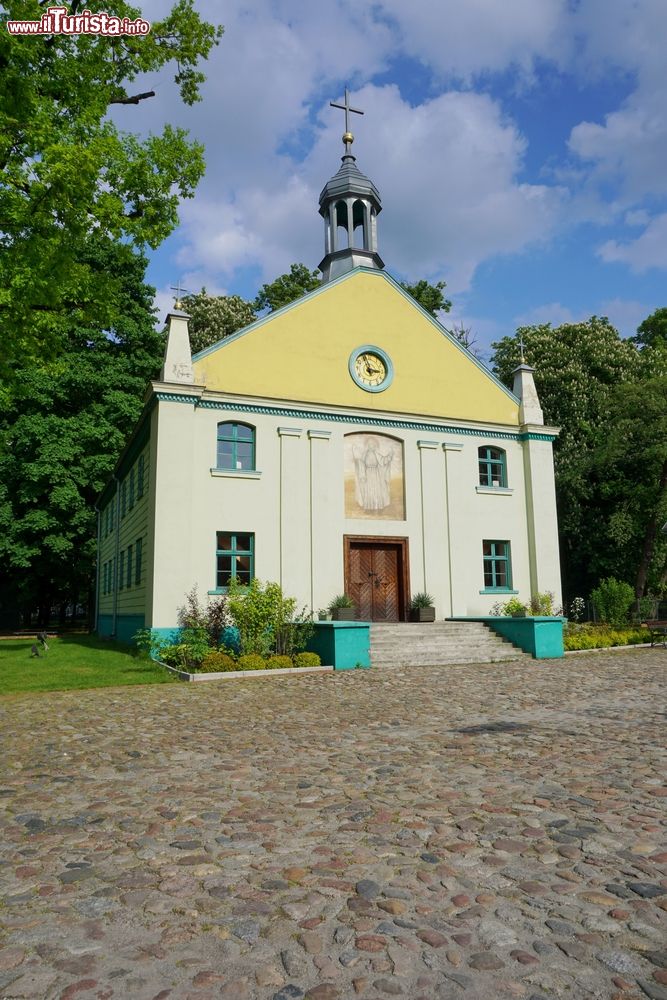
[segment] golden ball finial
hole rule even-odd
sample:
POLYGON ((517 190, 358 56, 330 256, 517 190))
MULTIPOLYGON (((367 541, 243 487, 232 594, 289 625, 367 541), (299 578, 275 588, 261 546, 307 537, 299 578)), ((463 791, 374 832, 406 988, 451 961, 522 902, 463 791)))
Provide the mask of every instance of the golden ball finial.
POLYGON ((350 144, 354 141, 354 137, 352 133, 348 131, 343 134, 342 140, 345 145, 350 144))

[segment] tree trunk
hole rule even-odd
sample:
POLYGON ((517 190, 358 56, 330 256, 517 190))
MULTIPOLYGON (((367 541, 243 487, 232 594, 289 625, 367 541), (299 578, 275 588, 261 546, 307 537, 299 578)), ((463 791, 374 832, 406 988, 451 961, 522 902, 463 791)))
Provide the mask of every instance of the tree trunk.
POLYGON ((638 600, 645 596, 648 574, 655 547, 658 525, 658 511, 661 505, 661 500, 667 489, 667 461, 664 461, 662 469, 658 493, 656 500, 654 512, 646 527, 642 554, 637 574, 635 590, 635 594, 638 600))

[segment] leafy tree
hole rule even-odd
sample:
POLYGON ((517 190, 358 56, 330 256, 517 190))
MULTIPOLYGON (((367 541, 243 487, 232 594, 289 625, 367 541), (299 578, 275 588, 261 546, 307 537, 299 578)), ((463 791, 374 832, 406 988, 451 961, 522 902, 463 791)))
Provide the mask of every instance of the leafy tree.
POLYGON ((634 344, 622 339, 606 318, 592 317, 589 321, 552 328, 550 324, 520 328, 515 337, 506 337, 492 345, 494 372, 511 387, 513 370, 521 361, 519 338, 523 340, 526 361, 535 367, 535 380, 546 423, 560 427, 561 431, 554 447, 554 456, 561 542, 561 559, 566 593, 571 596, 588 592, 601 576, 627 577, 628 566, 614 539, 613 515, 618 519, 618 504, 608 488, 609 472, 594 461, 607 431, 606 426, 612 404, 612 398, 616 385, 635 382, 642 374, 641 355, 634 344))
POLYGON ((444 281, 439 281, 434 285, 423 279, 413 284, 401 282, 401 287, 406 291, 428 312, 435 317, 437 317, 438 312, 449 312, 451 308, 451 301, 445 298, 443 294, 446 284, 444 281))
POLYGON ((614 502, 614 509, 610 519, 608 532, 624 566, 633 572, 635 597, 640 599, 650 591, 660 594, 667 585, 667 540, 658 530, 667 520, 667 373, 634 384, 628 383, 617 386, 611 395, 610 406, 594 461, 603 494, 614 502))
MULTIPOLYGON (((113 106, 134 106, 154 95, 152 91, 137 92, 136 79, 174 63, 181 99, 188 105, 199 99, 198 88, 204 76, 195 68, 221 37, 222 30, 202 21, 190 0, 178 0, 168 15, 154 24, 148 37, 71 35, 16 37, 0 30, 0 316, 6 372, 20 356, 56 355, 59 334, 67 335, 74 315, 77 325, 99 329, 114 326, 119 319, 110 279, 78 252, 91 231, 107 239, 121 240, 137 248, 157 246, 176 227, 178 199, 191 196, 204 170, 203 149, 181 129, 166 126, 162 133, 141 139, 118 128, 108 114, 113 106)), ((44 8, 40 0, 8 0, 4 9, 11 19, 39 19, 44 8)), ((114 5, 114 14, 134 20, 142 12, 121 0, 114 5)), ((103 0, 91 0, 85 7, 95 13, 108 6, 103 0)), ((70 11, 75 14, 82 4, 75 0, 70 11)))
POLYGON ((293 263, 290 267, 290 271, 280 276, 270 283, 263 285, 254 302, 254 308, 259 312, 265 309, 271 313, 321 286, 321 276, 318 270, 310 271, 303 263, 293 263))
POLYGON ((196 353, 216 343, 220 340, 253 322, 256 318, 253 305, 237 295, 223 296, 209 295, 203 287, 200 293, 182 296, 182 307, 190 316, 189 329, 192 352, 196 353))
POLYGON ((146 382, 158 374, 163 352, 162 337, 154 330, 153 289, 142 282, 147 261, 127 244, 108 242, 99 234, 80 252, 82 263, 92 274, 105 274, 114 296, 113 313, 120 318, 111 331, 85 325, 76 313, 57 359, 34 365, 26 358, 18 368, 0 417, 0 560, 7 575, 7 583, 0 588, 0 603, 30 609, 39 605, 41 622, 46 623, 51 605, 87 600, 93 583, 96 540, 95 501, 112 472, 123 445, 141 413, 146 382))
POLYGON ((636 336, 630 339, 642 347, 658 349, 667 349, 667 308, 663 307, 658 309, 643 321, 638 327, 636 336))

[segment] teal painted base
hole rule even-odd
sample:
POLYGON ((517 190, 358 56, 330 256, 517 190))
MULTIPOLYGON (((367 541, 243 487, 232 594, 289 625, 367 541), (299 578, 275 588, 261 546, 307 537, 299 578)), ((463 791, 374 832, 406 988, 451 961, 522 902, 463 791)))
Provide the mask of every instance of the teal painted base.
POLYGON ((323 665, 331 665, 337 670, 360 668, 370 668, 370 623, 327 621, 314 623, 315 633, 308 643, 307 650, 318 654, 323 665))
POLYGON ((482 622, 490 627, 497 633, 537 659, 548 658, 560 658, 564 657, 563 628, 568 618, 552 616, 532 616, 521 618, 494 616, 482 616, 476 617, 463 616, 446 619, 452 621, 475 621, 482 622))
POLYGON ((117 641, 125 644, 132 645, 134 641, 134 634, 139 630, 144 628, 145 619, 143 615, 120 615, 116 616, 116 621, 115 634, 113 627, 113 615, 99 615, 97 623, 97 632, 100 637, 107 638, 112 638, 117 641))

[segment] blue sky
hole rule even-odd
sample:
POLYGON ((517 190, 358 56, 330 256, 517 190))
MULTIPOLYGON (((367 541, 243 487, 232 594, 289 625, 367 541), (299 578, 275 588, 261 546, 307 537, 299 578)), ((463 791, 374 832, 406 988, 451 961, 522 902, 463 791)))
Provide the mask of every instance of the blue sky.
MULTIPOLYGON (((469 326, 482 350, 523 323, 572 321, 606 314, 624 335, 631 335, 644 317, 667 302, 667 78, 664 68, 667 10, 665 0, 417 0, 334 0, 306 5, 302 0, 254 0, 242 5, 200 0, 197 7, 207 19, 225 25, 225 36, 207 64, 202 103, 182 108, 166 70, 153 82, 158 97, 116 117, 120 127, 149 131, 168 121, 183 126, 206 145, 207 172, 194 199, 182 205, 178 230, 151 257, 149 272, 162 314, 170 301, 169 286, 180 278, 188 289, 253 296, 262 282, 271 280, 298 260, 316 268, 323 254, 323 225, 317 211, 318 192, 340 163, 343 115, 329 106, 349 85, 353 104, 366 112, 353 118, 357 163, 379 188, 384 206, 378 221, 379 249, 388 270, 400 279, 446 280, 453 309, 442 321, 469 326)), ((146 0, 141 13, 154 20, 168 10, 166 0, 146 0)))

